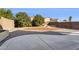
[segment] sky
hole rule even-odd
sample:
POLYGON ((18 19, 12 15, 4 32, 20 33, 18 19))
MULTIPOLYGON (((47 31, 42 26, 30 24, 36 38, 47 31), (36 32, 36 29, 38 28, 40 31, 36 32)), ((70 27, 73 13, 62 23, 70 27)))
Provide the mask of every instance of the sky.
POLYGON ((12 11, 14 15, 19 12, 26 12, 29 16, 33 16, 37 14, 39 14, 43 16, 44 17, 57 18, 60 20, 58 21, 63 21, 64 19, 68 19, 69 15, 70 16, 74 17, 72 19, 72 21, 79 21, 79 8, 10 8, 12 11))

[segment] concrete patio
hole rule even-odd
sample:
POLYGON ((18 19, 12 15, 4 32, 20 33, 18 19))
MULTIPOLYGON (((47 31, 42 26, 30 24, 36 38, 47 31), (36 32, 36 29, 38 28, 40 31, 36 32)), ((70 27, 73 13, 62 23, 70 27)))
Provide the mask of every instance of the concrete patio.
POLYGON ((79 35, 73 35, 63 34, 63 32, 56 32, 52 31, 42 32, 26 31, 16 30, 18 31, 11 32, 9 36, 7 38, 0 42, 0 46, 1 44, 0 49, 3 50, 79 50, 79 35))

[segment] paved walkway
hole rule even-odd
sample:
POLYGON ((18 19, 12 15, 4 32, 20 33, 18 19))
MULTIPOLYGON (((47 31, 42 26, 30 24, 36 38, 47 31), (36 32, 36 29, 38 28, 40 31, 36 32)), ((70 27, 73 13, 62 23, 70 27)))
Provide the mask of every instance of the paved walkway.
POLYGON ((17 31, 10 32, 9 36, 2 41, 0 42, 0 46, 6 41, 12 38, 19 36, 26 35, 34 34, 38 34, 51 35, 63 35, 61 33, 57 32, 50 31, 44 32, 33 31, 29 31, 19 30, 15 30, 17 31))
POLYGON ((31 34, 29 35, 24 35, 16 37, 13 38, 8 40, 5 42, 3 42, 5 43, 1 45, 0 49, 5 50, 79 50, 79 36, 74 36, 76 35, 72 36, 74 35, 52 35, 38 34, 31 34))
POLYGON ((0 43, 0 49, 1 49, 8 50, 6 49, 13 50, 21 50, 19 49, 24 50, 68 50, 66 49, 71 50, 73 50, 78 49, 79 51, 79 31, 74 30, 73 32, 73 30, 69 30, 65 29, 65 31, 52 31, 40 32, 36 31, 38 32, 34 31, 30 31, 18 30, 11 32, 10 32, 9 36, 2 41, 0 43))

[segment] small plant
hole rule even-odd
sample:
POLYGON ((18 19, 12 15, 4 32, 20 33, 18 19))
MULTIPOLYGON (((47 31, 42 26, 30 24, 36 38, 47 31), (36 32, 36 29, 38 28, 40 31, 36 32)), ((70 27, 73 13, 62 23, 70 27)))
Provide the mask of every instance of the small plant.
POLYGON ((2 30, 3 29, 1 25, 0 26, 0 30, 2 30))

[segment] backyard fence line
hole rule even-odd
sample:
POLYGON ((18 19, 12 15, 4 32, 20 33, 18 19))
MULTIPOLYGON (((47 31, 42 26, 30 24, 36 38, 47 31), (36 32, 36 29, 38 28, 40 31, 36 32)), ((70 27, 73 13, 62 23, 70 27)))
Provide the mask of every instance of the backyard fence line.
POLYGON ((52 26, 54 26, 63 28, 74 29, 79 29, 79 22, 51 22, 47 25, 52 26))

